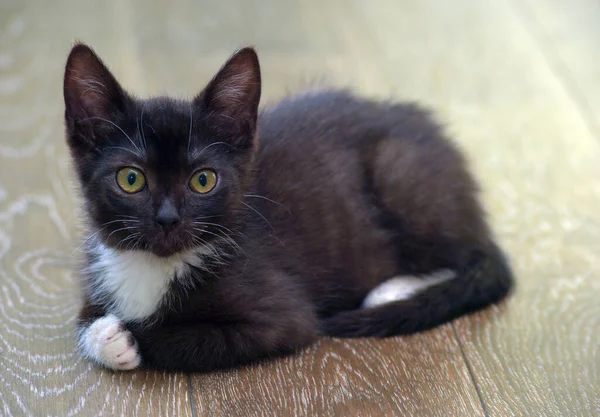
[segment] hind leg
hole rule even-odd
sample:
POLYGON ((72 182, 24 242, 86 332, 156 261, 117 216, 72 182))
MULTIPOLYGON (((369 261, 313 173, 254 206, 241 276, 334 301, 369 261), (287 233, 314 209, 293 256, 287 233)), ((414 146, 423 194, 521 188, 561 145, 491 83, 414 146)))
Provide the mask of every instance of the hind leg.
POLYGON ((382 225, 392 232, 402 274, 426 274, 442 269, 454 269, 467 261, 471 250, 489 247, 490 233, 477 197, 478 190, 475 182, 469 173, 462 155, 438 131, 434 130, 416 140, 408 140, 400 137, 383 139, 371 151, 367 161, 371 184, 375 194, 374 202, 380 207, 382 225))
POLYGON ((413 333, 431 328, 470 312, 480 309, 503 298, 513 285, 510 269, 500 250, 494 244, 477 196, 477 188, 461 155, 424 114, 416 113, 410 120, 421 117, 419 126, 425 125, 422 130, 412 128, 408 136, 396 135, 381 140, 363 153, 373 203, 379 209, 381 225, 394 236, 392 242, 397 254, 398 276, 375 286, 362 302, 364 308, 342 312, 319 323, 323 334, 341 337, 385 336, 413 333))

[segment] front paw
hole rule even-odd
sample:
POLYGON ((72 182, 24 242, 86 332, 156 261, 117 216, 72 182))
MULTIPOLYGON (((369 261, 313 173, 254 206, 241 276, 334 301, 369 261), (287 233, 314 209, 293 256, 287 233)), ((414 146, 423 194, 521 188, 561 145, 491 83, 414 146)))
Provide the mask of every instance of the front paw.
POLYGON ((96 320, 83 331, 80 338, 80 344, 83 355, 113 370, 131 370, 136 368, 140 365, 141 361, 137 343, 132 334, 126 329, 121 321, 115 315, 107 315, 96 320))

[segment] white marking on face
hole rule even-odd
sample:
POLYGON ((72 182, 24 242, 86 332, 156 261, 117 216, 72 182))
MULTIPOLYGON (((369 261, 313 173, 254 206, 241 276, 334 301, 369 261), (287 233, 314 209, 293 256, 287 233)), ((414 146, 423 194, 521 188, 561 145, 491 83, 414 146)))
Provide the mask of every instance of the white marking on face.
POLYGON ((426 276, 400 276, 389 279, 371 290, 364 300, 362 306, 364 308, 374 307, 396 301, 409 299, 425 289, 456 277, 456 273, 450 270, 441 270, 426 276))
POLYGON ((89 272, 94 276, 91 298, 95 301, 107 304, 108 312, 113 313, 123 321, 141 321, 155 313, 161 305, 172 281, 176 279, 185 277, 189 271, 190 265, 200 267, 202 263, 202 257, 207 251, 198 250, 186 252, 168 257, 159 257, 149 252, 135 251, 120 251, 98 243, 93 249, 98 258, 89 268, 89 272))
POLYGON ((141 363, 141 357, 138 350, 138 345, 129 331, 125 330, 121 322, 116 316, 111 314, 97 319, 90 325, 82 330, 79 337, 79 347, 83 356, 108 368, 115 370, 129 370, 137 368, 141 363))

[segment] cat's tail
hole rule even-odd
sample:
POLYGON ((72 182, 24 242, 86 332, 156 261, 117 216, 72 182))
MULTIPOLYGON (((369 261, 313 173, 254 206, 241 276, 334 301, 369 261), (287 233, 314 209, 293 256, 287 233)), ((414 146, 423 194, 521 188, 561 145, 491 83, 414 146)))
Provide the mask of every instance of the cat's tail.
POLYGON ((465 266, 456 271, 457 275, 451 279, 440 280, 437 284, 428 287, 409 298, 376 306, 341 312, 321 321, 321 333, 327 335, 341 337, 384 337, 403 334, 409 334, 429 329, 467 313, 479 310, 504 298, 513 288, 513 278, 508 262, 499 249, 494 247, 492 251, 473 253, 465 266))

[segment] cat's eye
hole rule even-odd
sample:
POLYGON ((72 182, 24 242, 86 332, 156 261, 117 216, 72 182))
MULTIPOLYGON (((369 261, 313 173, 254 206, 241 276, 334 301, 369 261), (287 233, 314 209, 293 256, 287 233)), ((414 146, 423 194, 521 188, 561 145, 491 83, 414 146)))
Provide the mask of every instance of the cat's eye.
POLYGON ((198 193, 204 194, 210 192, 216 186, 217 182, 217 176, 215 172, 206 168, 195 173, 190 180, 189 185, 192 190, 198 193))
POLYGON ((140 170, 130 167, 126 167, 119 170, 116 175, 116 180, 117 184, 124 192, 129 193, 135 193, 140 191, 144 188, 146 184, 146 180, 144 174, 140 170))

